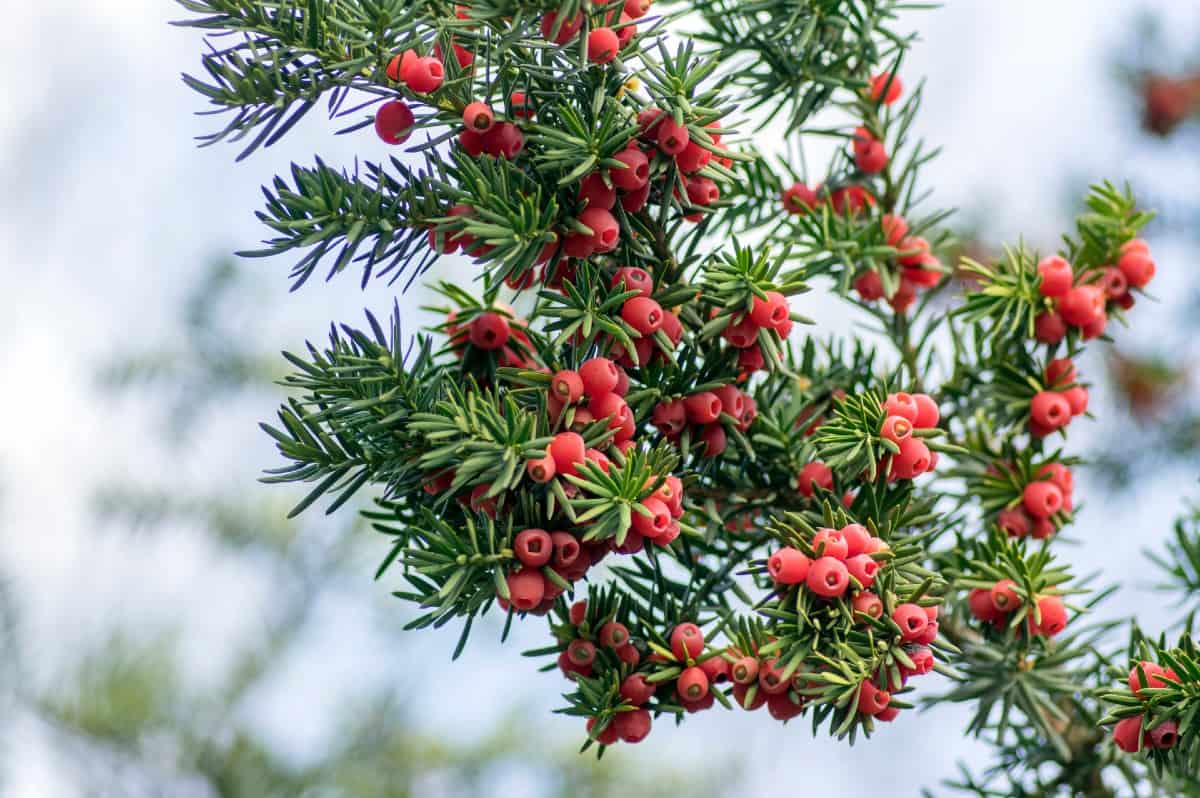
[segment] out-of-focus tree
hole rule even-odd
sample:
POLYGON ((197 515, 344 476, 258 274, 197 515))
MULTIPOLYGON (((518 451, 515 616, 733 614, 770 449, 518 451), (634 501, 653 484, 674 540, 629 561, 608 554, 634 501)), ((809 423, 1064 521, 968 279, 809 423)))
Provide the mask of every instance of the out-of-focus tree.
MULTIPOLYGON (((528 730, 517 704, 494 726, 452 738, 436 736, 405 704, 403 684, 382 685, 343 706, 327 731, 335 743, 300 764, 273 741, 247 709, 250 698, 277 684, 287 658, 303 653, 316 607, 332 594, 372 608, 383 591, 344 577, 373 538, 355 515, 317 523, 285 520, 284 498, 227 489, 218 485, 182 491, 178 479, 160 485, 123 481, 98 486, 95 503, 97 519, 110 534, 131 535, 194 533, 270 582, 268 605, 252 609, 266 617, 266 630, 220 653, 227 665, 215 678, 189 679, 181 642, 188 628, 150 630, 119 625, 80 651, 56 652, 67 664, 55 680, 28 679, 23 676, 39 666, 22 642, 17 618, 21 602, 0 575, 0 709, 36 719, 71 770, 70 778, 82 795, 183 795, 240 797, 349 796, 372 798, 412 796, 491 796, 502 777, 515 775, 545 796, 595 797, 640 794, 720 795, 737 776, 737 767, 722 762, 684 772, 655 766, 611 767, 528 730)), ((206 270, 184 304, 179 342, 161 348, 120 353, 99 371, 100 389, 111 394, 132 393, 161 404, 165 445, 178 452, 209 430, 204 410, 220 403, 222 408, 271 381, 268 359, 244 345, 255 337, 235 334, 231 327, 244 322, 247 292, 243 277, 231 263, 221 261, 206 270)), ((420 677, 421 665, 403 656, 405 643, 391 614, 380 614, 390 657, 401 663, 404 685, 420 677)), ((3 757, 19 751, 11 743, 0 750, 0 786, 3 782, 3 757)), ((364 662, 380 652, 363 651, 364 662)), ((616 753, 634 763, 635 754, 616 753)))

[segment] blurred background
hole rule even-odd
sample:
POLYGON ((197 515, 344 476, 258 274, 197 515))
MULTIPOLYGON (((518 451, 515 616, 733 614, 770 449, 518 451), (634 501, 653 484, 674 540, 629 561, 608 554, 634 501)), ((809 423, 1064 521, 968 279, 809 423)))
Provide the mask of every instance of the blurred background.
MULTIPOLYGON (((502 649, 498 621, 478 627, 462 659, 449 661, 458 630, 405 634, 412 609, 388 597, 395 585, 370 579, 386 545, 347 513, 283 520, 297 494, 255 482, 276 454, 255 423, 270 418, 280 397, 278 352, 322 339, 331 320, 359 323, 364 306, 385 317, 397 290, 377 281, 362 291, 353 276, 288 294, 287 263, 227 258, 265 235, 254 218, 262 182, 317 153, 339 165, 386 154, 370 129, 342 138, 315 113, 278 145, 234 166, 234 148, 196 149, 192 138, 212 128, 178 73, 198 69, 199 36, 166 24, 182 12, 162 0, 41 1, 7 7, 0 37, 0 252, 0 441, 0 794, 7 796, 561 796, 754 794, 789 783, 839 795, 912 795, 985 758, 986 747, 963 737, 965 707, 910 714, 854 749, 754 715, 711 713, 596 761, 575 754, 583 733, 577 721, 550 714, 564 685, 557 673, 540 674, 518 651, 544 643, 542 623, 529 623, 502 649)), ((938 206, 958 206, 957 229, 980 251, 1018 238, 1048 249, 1068 224, 1090 179, 1128 180, 1161 217, 1147 232, 1158 262, 1157 305, 1140 304, 1117 346, 1093 346, 1080 372, 1093 382, 1094 421, 1072 429, 1071 450, 1098 460, 1082 478, 1086 503, 1070 533, 1077 573, 1098 570, 1126 587, 1099 612, 1132 616, 1157 633, 1158 577, 1142 551, 1161 547, 1195 489, 1200 453, 1200 406, 1192 372, 1200 358, 1200 292, 1194 258, 1200 247, 1200 7, 1170 0, 1140 4, 1109 0, 953 4, 906 20, 923 35, 904 68, 904 79, 927 78, 921 133, 945 152, 924 174, 938 206)), ((416 289, 400 299, 407 329, 424 322, 416 289)), ((836 329, 850 323, 800 298, 795 308, 836 329)), ((443 259, 438 269, 466 281, 465 264, 443 259)))

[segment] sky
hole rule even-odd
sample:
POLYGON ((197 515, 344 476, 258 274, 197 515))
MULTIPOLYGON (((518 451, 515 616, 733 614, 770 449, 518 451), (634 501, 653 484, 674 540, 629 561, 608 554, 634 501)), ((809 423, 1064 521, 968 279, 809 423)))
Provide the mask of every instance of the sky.
MULTIPOLYGON (((172 339, 178 298, 208 258, 258 242, 259 187, 294 161, 309 162, 314 151, 335 165, 392 154, 368 131, 342 138, 315 112, 279 145, 236 165, 232 146, 197 149, 192 138, 209 130, 212 121, 192 115, 202 104, 177 77, 198 68, 199 40, 194 33, 165 25, 177 12, 171 4, 146 0, 88 3, 44 0, 7 9, 0 33, 0 235, 0 302, 11 319, 0 327, 0 416, 9 422, 0 434, 0 558, 31 599, 28 616, 40 660, 52 674, 69 642, 95 633, 110 619, 153 625, 185 618, 189 666, 201 679, 227 639, 248 629, 236 608, 267 589, 194 540, 176 537, 130 545, 93 535, 87 502, 91 485, 116 475, 218 485, 252 480, 275 456, 253 422, 270 417, 277 397, 263 396, 234 409, 185 455, 164 456, 147 405, 98 397, 91 376, 95 363, 136 340, 172 339), (197 585, 209 598, 195 601, 197 585)), ((1063 188, 1079 188, 1081 179, 1151 175, 1165 207, 1200 189, 1200 158, 1182 159, 1173 146, 1135 147, 1137 125, 1111 69, 1132 41, 1133 11, 1126 2, 952 0, 942 9, 908 16, 924 38, 907 61, 906 76, 926 76, 926 101, 917 129, 945 151, 924 173, 938 206, 959 206, 997 237, 1051 243, 1069 219, 1063 188)), ((746 760, 747 788, 820 779, 833 794, 861 794, 886 786, 905 796, 949 773, 956 757, 977 761, 981 749, 961 737, 961 707, 911 717, 854 749, 752 716, 711 714, 651 737, 641 755, 735 755, 746 760)), ((388 666, 361 654, 377 644, 368 620, 337 604, 323 608, 314 635, 336 635, 340 644, 318 662, 296 662, 277 694, 255 698, 254 717, 299 759, 324 744, 325 714, 358 679, 389 678, 388 666), (310 698, 302 708, 282 697, 297 689, 310 698)), ((395 293, 381 282, 362 290, 354 276, 288 293, 287 262, 248 261, 261 309, 245 325, 273 349, 294 348, 307 338, 321 338, 330 320, 358 321, 365 306, 385 316, 395 293)), ((1103 569, 1123 577, 1141 549, 1160 540, 1193 475, 1176 475, 1138 488, 1116 504, 1091 496, 1079 522, 1077 571, 1103 569)), ((560 686, 552 676, 533 676, 515 651, 540 641, 541 630, 524 630, 501 657, 489 646, 439 670, 415 707, 435 731, 473 727, 489 709, 478 702, 432 700, 464 679, 543 710, 555 704, 560 686)), ((15 797, 77 795, 51 750, 34 735, 14 774, 15 797)), ((1165 238, 1154 243, 1161 267, 1155 292, 1169 300, 1190 287, 1189 245, 1165 238)), ((1141 308, 1129 340, 1146 348, 1174 335, 1170 301, 1158 312, 1141 308)), ((1196 39, 1200 13, 1165 0, 1147 5, 1168 14, 1168 43, 1181 47, 1196 39)), ((412 657, 447 657, 453 640, 435 633, 413 641, 412 657)), ((805 304, 811 293, 793 306, 826 327, 845 329, 844 316, 805 304)), ((1093 422, 1071 441, 1082 450, 1118 432, 1093 422)), ((1135 590, 1122 609, 1154 607, 1156 595, 1135 590)), ((574 722, 545 716, 555 734, 575 735, 574 722)), ((466 280, 466 264, 446 262, 442 275, 466 280)), ((415 292, 400 299, 411 315, 421 297, 415 292)))

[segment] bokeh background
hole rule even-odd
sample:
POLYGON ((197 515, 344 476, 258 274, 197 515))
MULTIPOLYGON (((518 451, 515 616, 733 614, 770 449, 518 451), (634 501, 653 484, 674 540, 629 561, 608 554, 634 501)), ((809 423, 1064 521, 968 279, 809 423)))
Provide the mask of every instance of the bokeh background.
MULTIPOLYGON (((395 584, 370 580, 385 543, 347 515, 283 520, 297 494, 256 483, 262 469, 277 464, 270 440, 257 429, 279 402, 277 351, 322 338, 331 320, 360 321, 364 307, 386 316, 396 291, 380 281, 362 290, 353 276, 287 293, 287 263, 226 258, 264 236, 253 216, 269 177, 318 153, 335 165, 382 157, 386 148, 368 131, 342 138, 316 112, 281 143, 236 166, 231 146, 197 150, 192 139, 212 127, 178 73, 197 69, 200 38, 166 23, 182 12, 163 0, 9 3, 0 32, 0 481, 0 792, 6 796, 469 796, 734 795, 802 787, 824 795, 912 795, 986 759, 987 746, 964 738, 965 707, 910 714, 855 748, 813 737, 803 722, 783 728, 761 716, 712 712, 596 762, 573 753, 582 739, 578 721, 551 714, 563 685, 557 673, 538 674, 517 652, 543 643, 543 625, 531 623, 501 648, 498 623, 478 627, 464 656, 449 662, 457 631, 404 633, 412 609, 388 597, 395 584)), ((1071 534, 1075 567, 1127 586, 1098 613, 1137 617, 1152 632, 1165 600, 1143 549, 1159 547, 1196 486, 1200 425, 1190 369, 1200 358, 1200 298, 1195 261, 1200 235, 1200 125, 1194 117, 1161 137, 1143 127, 1145 74, 1200 75, 1200 6, 1168 0, 1137 5, 1118 0, 955 2, 904 19, 923 36, 905 65, 904 79, 927 78, 920 133, 945 151, 924 173, 939 206, 958 206, 958 230, 985 251, 1017 238, 1051 248, 1091 179, 1129 180, 1161 217, 1148 232, 1158 260, 1157 305, 1138 305, 1133 330, 1119 332, 1119 350, 1095 346, 1081 370, 1093 382, 1094 421, 1072 427, 1071 449, 1102 464, 1082 476, 1085 505, 1071 534)), ((827 328, 850 329, 840 310, 819 312, 811 294, 794 305, 827 328)), ((423 321, 416 289, 399 300, 409 330, 423 321)), ((465 263, 440 263, 449 279, 470 279, 465 263)))

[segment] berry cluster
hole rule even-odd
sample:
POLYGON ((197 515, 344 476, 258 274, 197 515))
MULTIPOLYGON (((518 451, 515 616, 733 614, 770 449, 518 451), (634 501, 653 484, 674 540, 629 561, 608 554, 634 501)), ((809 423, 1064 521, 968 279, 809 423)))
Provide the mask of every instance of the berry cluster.
MULTIPOLYGON (((1143 728, 1151 715, 1144 712, 1126 717, 1116 723, 1113 729, 1113 740, 1117 747, 1128 753, 1133 753, 1146 749, 1157 749, 1164 750, 1173 748, 1179 740, 1179 718, 1160 719, 1149 729, 1143 728)), ((1135 664, 1130 670, 1127 681, 1130 692, 1135 698, 1150 702, 1156 691, 1164 691, 1168 684, 1179 685, 1182 681, 1174 669, 1145 659, 1135 664)))
POLYGON ((991 588, 975 588, 969 592, 968 603, 971 613, 981 622, 1000 628, 1006 627, 1017 612, 1025 606, 1032 608, 1024 614, 1027 622, 1025 628, 1031 636, 1053 637, 1065 629, 1069 620, 1065 604, 1058 595, 1033 596, 1011 579, 998 580, 991 588))
POLYGON ((1073 418, 1087 412, 1089 397, 1088 389, 1079 383, 1076 367, 1068 357, 1050 360, 1044 371, 1044 389, 1037 392, 1030 401, 1029 414, 1029 430, 1034 437, 1043 438, 1058 430, 1065 428, 1073 418))
POLYGON ((1078 273, 1066 259, 1057 255, 1046 257, 1037 263, 1038 291, 1044 299, 1044 309, 1035 317, 1035 338, 1042 343, 1055 344, 1063 340, 1071 328, 1076 328, 1084 341, 1104 334, 1110 314, 1118 309, 1122 311, 1131 309, 1135 303, 1134 290, 1144 289, 1154 276, 1156 267, 1145 240, 1134 238, 1121 245, 1116 264, 1086 270, 1078 273))
POLYGON ((881 438, 895 447, 896 451, 886 456, 880 466, 890 479, 911 480, 936 468, 938 457, 937 452, 931 451, 920 435, 924 432, 935 430, 940 419, 940 411, 935 400, 927 394, 898 392, 888 395, 884 405, 886 415, 880 430, 881 438))
MULTIPOLYGON (((1073 510, 1073 474, 1067 466, 1057 462, 1047 462, 1038 469, 1035 478, 1024 485, 1015 504, 1001 510, 996 517, 996 525, 1010 537, 1019 538, 1030 536, 1036 539, 1046 539, 1053 535, 1073 510)), ((1019 481, 1019 475, 1011 464, 994 464, 991 468, 991 473, 1013 481, 1019 481)))

